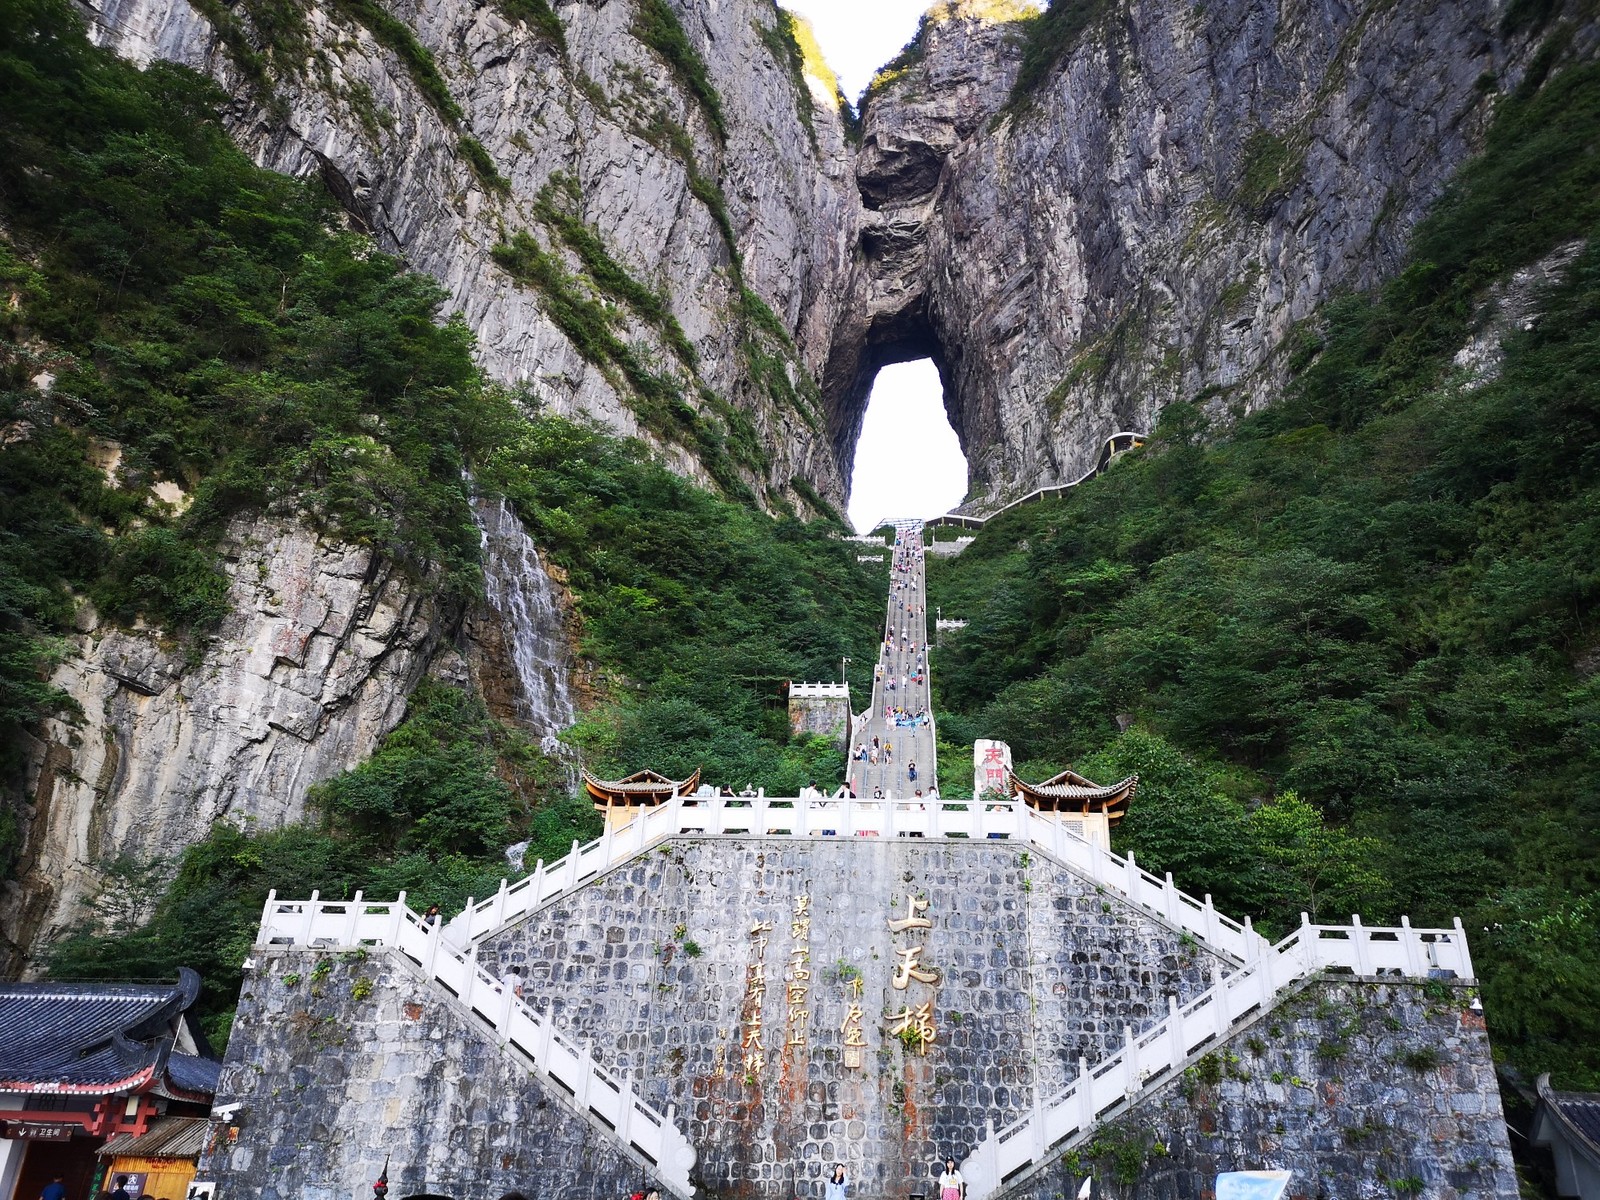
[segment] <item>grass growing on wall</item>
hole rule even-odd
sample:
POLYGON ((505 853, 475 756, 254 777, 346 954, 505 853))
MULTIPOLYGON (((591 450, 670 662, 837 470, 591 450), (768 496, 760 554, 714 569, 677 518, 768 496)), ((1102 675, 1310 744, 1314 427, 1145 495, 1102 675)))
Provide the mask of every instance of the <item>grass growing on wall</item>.
POLYGON ((701 109, 719 141, 726 141, 727 129, 720 96, 712 82, 706 62, 690 41, 668 0, 639 0, 633 30, 635 36, 661 56, 679 83, 701 109))
POLYGON ((937 673, 942 736, 1003 738, 1034 775, 1071 763, 1094 776, 1142 772, 1140 793, 1120 836, 1142 861, 1230 910, 1292 923, 1299 909, 1446 924, 1461 914, 1472 937, 1497 1050, 1528 1075, 1550 1069, 1570 1087, 1600 1086, 1600 683, 1592 618, 1600 588, 1600 248, 1600 68, 1585 63, 1553 74, 1523 95, 1503 98, 1484 154, 1467 166, 1412 238, 1410 265, 1379 293, 1337 301, 1324 312, 1322 342, 1287 397, 1218 438, 1196 405, 1169 406, 1150 445, 1063 500, 1019 509, 988 524, 961 558, 930 563, 930 601, 973 624, 950 636, 937 673), (1586 244, 1562 281, 1539 300, 1536 327, 1512 335, 1500 378, 1466 388, 1452 368, 1489 283, 1573 240, 1586 244))
POLYGON ((525 22, 552 45, 564 56, 568 53, 564 29, 557 15, 546 0, 497 0, 498 6, 507 17, 525 22))

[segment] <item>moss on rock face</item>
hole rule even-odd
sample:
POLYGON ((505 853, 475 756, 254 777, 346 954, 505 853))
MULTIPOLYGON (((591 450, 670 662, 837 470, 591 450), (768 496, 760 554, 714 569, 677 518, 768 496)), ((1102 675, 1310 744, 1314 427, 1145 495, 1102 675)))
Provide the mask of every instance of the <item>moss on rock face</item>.
POLYGON ((700 108, 719 141, 726 141, 727 129, 720 96, 711 80, 706 62, 691 42, 668 0, 639 0, 633 28, 634 35, 662 57, 679 83, 700 108))
POLYGON ((1238 182, 1233 191, 1232 200, 1248 214, 1259 219, 1265 218, 1303 176, 1306 151, 1286 138, 1266 129, 1258 129, 1247 138, 1241 153, 1238 182))

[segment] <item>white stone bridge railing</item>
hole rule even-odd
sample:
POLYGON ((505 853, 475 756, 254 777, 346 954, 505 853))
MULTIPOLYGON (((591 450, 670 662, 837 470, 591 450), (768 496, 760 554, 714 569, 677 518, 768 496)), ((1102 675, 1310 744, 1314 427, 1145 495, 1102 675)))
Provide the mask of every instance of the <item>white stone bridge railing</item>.
POLYGON ((643 811, 631 822, 583 846, 574 842, 569 854, 552 864, 538 862, 533 872, 516 882, 504 881, 496 895, 469 905, 445 927, 445 938, 460 948, 472 945, 568 893, 611 867, 678 835, 794 837, 837 836, 888 838, 903 836, 980 840, 1001 839, 1025 842, 1118 897, 1170 923, 1239 965, 1257 957, 1267 944, 1248 922, 1237 922, 1217 911, 1208 896, 1200 900, 1176 888, 1169 873, 1161 879, 1137 867, 1133 854, 1123 858, 1075 835, 1066 819, 1042 815, 1019 800, 997 801, 887 799, 852 799, 842 794, 820 799, 774 798, 759 794, 754 797, 679 797, 643 811))
POLYGON ((1365 927, 1357 919, 1349 926, 1314 925, 1304 916, 1301 928, 1182 1007, 1171 996, 1169 1017, 1137 1036, 1126 1026, 1123 1049, 1091 1067, 1080 1056, 1078 1076, 1060 1094, 1037 1100, 1032 1114, 996 1132, 991 1121, 987 1135, 960 1166, 967 1183, 967 1200, 987 1200, 1088 1139, 1099 1125, 1126 1112, 1156 1088, 1173 1080, 1191 1061, 1222 1044, 1278 1004, 1292 985, 1323 971, 1349 972, 1357 976, 1392 975, 1409 978, 1451 977, 1465 981, 1474 979, 1471 958, 1459 918, 1452 929, 1415 930, 1406 921, 1394 928, 1365 927))
POLYGON ((662 1187, 681 1200, 689 1200, 695 1190, 689 1179, 697 1152, 675 1123, 673 1106, 661 1113, 635 1095, 631 1082, 594 1063, 589 1042, 577 1044, 556 1029, 550 1012, 536 1013, 475 962, 475 950, 462 952, 447 944, 440 925, 429 925, 406 905, 404 892, 395 902, 369 902, 358 892, 353 901, 321 901, 314 892, 309 900, 280 900, 274 891, 265 904, 257 947, 300 947, 327 951, 378 946, 392 947, 422 970, 432 981, 454 995, 497 1041, 514 1051, 557 1086, 552 1089, 579 1113, 600 1121, 640 1163, 653 1171, 662 1187))

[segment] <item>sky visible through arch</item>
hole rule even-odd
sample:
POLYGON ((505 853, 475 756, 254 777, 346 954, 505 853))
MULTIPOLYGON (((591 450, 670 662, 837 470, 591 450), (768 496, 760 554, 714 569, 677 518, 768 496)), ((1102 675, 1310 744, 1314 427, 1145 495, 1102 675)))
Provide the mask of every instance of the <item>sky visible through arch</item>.
POLYGON ((848 517, 858 532, 866 532, 881 519, 903 517, 933 517, 948 511, 963 501, 968 483, 967 463, 943 409, 942 387, 933 361, 925 359, 881 368, 875 381, 857 446, 848 517))
MULTIPOLYGON (((858 446, 848 516, 859 532, 883 517, 931 517, 947 511, 965 499, 968 467, 943 410, 941 384, 930 360, 883 368, 875 381, 858 446)), ((846 94, 856 101, 878 69, 896 55, 915 33, 919 20, 933 0, 781 0, 784 7, 810 21, 822 49, 846 94)))

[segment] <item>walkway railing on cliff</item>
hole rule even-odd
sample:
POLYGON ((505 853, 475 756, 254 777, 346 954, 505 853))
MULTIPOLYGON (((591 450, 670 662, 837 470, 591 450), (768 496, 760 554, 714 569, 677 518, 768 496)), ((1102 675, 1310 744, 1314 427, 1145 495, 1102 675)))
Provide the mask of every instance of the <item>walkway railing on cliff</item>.
POLYGON ((985 1200, 1087 1140, 1100 1124, 1121 1115, 1156 1088, 1175 1079, 1191 1061, 1228 1040, 1278 1003, 1287 988, 1321 971, 1346 971, 1358 976, 1393 975, 1412 979, 1444 975, 1467 981, 1474 977, 1471 959, 1459 918, 1452 929, 1417 930, 1404 921, 1398 928, 1365 927, 1356 918, 1350 926, 1313 925, 1305 915, 1300 929, 1183 1006, 1169 996, 1169 1017, 1139 1035, 1125 1026, 1123 1049, 1091 1067, 1080 1056, 1078 1076, 1059 1094, 1039 1101, 1030 1115, 997 1132, 990 1121, 987 1134, 960 1167, 967 1184, 967 1200, 985 1200))
POLYGON ((1266 944, 1247 919, 1239 923, 1217 911, 1208 895, 1200 900, 1175 887, 1170 873, 1161 879, 1139 868, 1132 854, 1124 858, 1076 836, 1063 821, 1042 815, 1019 800, 855 799, 840 795, 822 799, 774 798, 759 794, 754 797, 679 797, 644 811, 627 825, 580 847, 575 841, 569 854, 549 865, 538 861, 533 872, 514 883, 504 880, 496 895, 469 905, 445 927, 445 938, 460 948, 476 943, 573 890, 609 868, 682 834, 787 837, 821 836, 1004 839, 1024 841, 1112 893, 1177 927, 1238 964, 1256 958, 1266 944))
POLYGON ((322 901, 314 891, 309 900, 281 900, 271 892, 264 909, 257 945, 332 950, 376 946, 393 947, 459 1000, 496 1038, 551 1080, 580 1114, 593 1115, 680 1200, 688 1200, 695 1190, 689 1178, 697 1153, 674 1121, 674 1108, 659 1112, 635 1095, 630 1081, 594 1064, 589 1043, 577 1044, 556 1030, 551 1012, 536 1013, 476 963, 473 949, 463 953, 449 945, 439 924, 429 925, 406 905, 404 892, 395 902, 369 902, 358 892, 352 901, 322 901))
MULTIPOLYGON (((926 527, 952 526, 979 530, 989 521, 1025 504, 1063 496, 1072 489, 1102 473, 1117 456, 1142 445, 1148 440, 1148 435, 1129 431, 1119 431, 1108 436, 1102 446, 1094 467, 1078 478, 1066 483, 1041 487, 982 516, 961 514, 953 512, 920 521, 926 527)), ((885 518, 868 528, 875 530, 891 524, 903 524, 909 521, 904 518, 885 518)))

